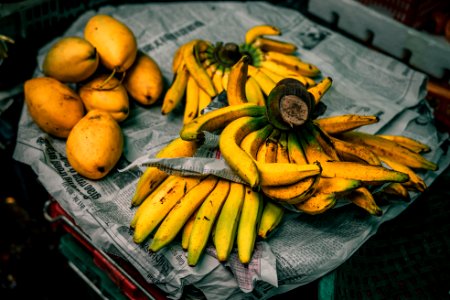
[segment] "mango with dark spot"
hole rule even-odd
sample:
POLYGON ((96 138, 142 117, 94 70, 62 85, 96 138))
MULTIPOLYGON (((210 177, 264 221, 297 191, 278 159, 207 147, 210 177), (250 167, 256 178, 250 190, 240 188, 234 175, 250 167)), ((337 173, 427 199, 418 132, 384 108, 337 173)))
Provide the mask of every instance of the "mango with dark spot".
POLYGON ((90 111, 74 126, 67 139, 66 148, 66 153, 69 163, 75 171, 86 178, 95 180, 103 178, 112 170, 119 160, 123 151, 123 135, 122 130, 117 121, 107 112, 95 109, 90 111))

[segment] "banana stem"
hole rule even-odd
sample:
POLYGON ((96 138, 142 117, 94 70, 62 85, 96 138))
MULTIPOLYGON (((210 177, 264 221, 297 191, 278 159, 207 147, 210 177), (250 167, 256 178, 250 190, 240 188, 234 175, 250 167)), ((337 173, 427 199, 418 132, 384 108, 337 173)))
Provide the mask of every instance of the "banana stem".
POLYGON ((295 95, 285 95, 280 100, 280 110, 281 116, 284 121, 292 126, 299 126, 303 124, 308 120, 309 116, 309 112, 310 110, 307 103, 299 97, 295 95))

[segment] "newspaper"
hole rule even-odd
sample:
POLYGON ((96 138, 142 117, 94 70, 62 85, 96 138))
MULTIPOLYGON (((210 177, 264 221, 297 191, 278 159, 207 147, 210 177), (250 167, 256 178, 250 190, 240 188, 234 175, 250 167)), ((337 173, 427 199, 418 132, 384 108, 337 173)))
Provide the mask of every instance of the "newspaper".
MULTIPOLYGON (((130 263, 147 281, 163 290, 169 298, 180 299, 186 285, 193 285, 202 291, 208 299, 265 299, 311 282, 336 268, 352 255, 369 237, 375 234, 380 224, 395 217, 408 207, 408 203, 397 200, 383 206, 383 217, 371 216, 352 205, 343 205, 322 215, 313 216, 290 212, 276 231, 266 241, 258 240, 252 260, 247 267, 240 263, 234 249, 228 262, 220 263, 215 257, 214 246, 208 245, 197 267, 187 266, 186 255, 178 241, 156 253, 148 253, 149 240, 140 245, 134 243, 129 225, 136 209, 129 206, 138 180, 147 165, 158 165, 174 171, 217 172, 222 176, 233 176, 225 162, 207 154, 214 150, 214 134, 208 135, 206 146, 191 159, 157 159, 153 156, 165 145, 179 134, 182 122, 182 108, 168 116, 162 116, 159 103, 149 109, 132 103, 129 118, 121 124, 125 137, 124 154, 114 170, 103 179, 94 181, 81 177, 71 168, 65 156, 65 141, 53 138, 40 130, 31 119, 25 107, 21 114, 14 159, 31 166, 48 193, 73 217, 74 221, 90 238, 93 243, 108 253, 120 256, 130 263)), ((424 99, 427 77, 388 57, 364 47, 307 19, 300 12, 263 2, 188 2, 184 3, 157 3, 105 6, 96 11, 88 11, 81 15, 63 35, 81 36, 87 20, 96 13, 110 14, 128 25, 136 35, 139 48, 154 58, 159 64, 167 85, 172 77, 171 64, 175 50, 184 43, 197 37, 214 42, 243 42, 245 31, 255 25, 266 23, 279 27, 284 34, 279 39, 299 45, 298 57, 319 66, 325 76, 333 77, 333 85, 323 98, 327 108, 325 115, 334 115, 346 113, 374 114, 380 117, 379 123, 364 127, 363 131, 406 135, 429 144, 433 150, 425 156, 440 166, 438 171, 421 173, 428 186, 450 164, 450 156, 440 148, 449 135, 438 132, 434 126, 432 111, 424 99)), ((33 76, 41 76, 42 58, 56 39, 40 49, 37 57, 38 67, 33 76)), ((420 194, 411 193, 412 200, 416 199, 420 194)))

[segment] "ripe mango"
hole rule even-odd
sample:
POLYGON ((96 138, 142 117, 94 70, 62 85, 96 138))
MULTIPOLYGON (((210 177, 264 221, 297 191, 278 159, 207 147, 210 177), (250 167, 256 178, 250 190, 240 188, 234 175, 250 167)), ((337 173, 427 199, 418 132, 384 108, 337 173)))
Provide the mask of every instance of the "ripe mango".
POLYGON ((79 88, 78 92, 88 112, 89 111, 95 109, 99 109, 110 113, 113 118, 117 121, 120 122, 126 119, 129 114, 129 98, 126 89, 116 77, 111 77, 107 82, 108 75, 102 74, 95 77, 84 85, 79 88))
POLYGON ((35 77, 24 82, 24 96, 26 105, 31 117, 42 130, 56 137, 62 138, 66 138, 73 127, 84 115, 85 111, 82 100, 75 91, 65 84, 51 77, 35 77))
POLYGON ((99 62, 99 57, 95 48, 85 38, 74 36, 60 38, 49 50, 45 56, 42 69, 44 74, 47 76, 52 77, 62 82, 75 83, 83 81, 90 77, 97 69, 99 62))
POLYGON ((109 113, 99 110, 91 110, 74 126, 67 139, 66 146, 66 153, 69 164, 81 175, 87 178, 94 180, 101 179, 109 173, 117 163, 122 155, 124 143, 122 129, 109 113))
POLYGON ((161 95, 164 87, 163 76, 159 67, 152 57, 143 52, 139 51, 136 60, 127 72, 125 77, 123 83, 130 96, 142 105, 150 105, 156 102, 161 95))
POLYGON ((103 14, 97 14, 90 18, 84 28, 84 36, 97 50, 99 54, 101 64, 108 69, 118 73, 126 71, 133 63, 137 54, 137 42, 133 33, 127 25, 115 18, 111 16, 103 14))

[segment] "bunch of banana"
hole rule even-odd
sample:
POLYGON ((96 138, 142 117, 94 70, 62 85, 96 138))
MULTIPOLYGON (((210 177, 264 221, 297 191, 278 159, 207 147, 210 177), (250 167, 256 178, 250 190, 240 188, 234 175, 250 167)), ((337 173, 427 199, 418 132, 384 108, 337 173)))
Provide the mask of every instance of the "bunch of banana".
POLYGON ((162 109, 162 114, 169 114, 185 99, 183 120, 185 124, 201 114, 202 110, 211 102, 212 98, 227 90, 227 99, 230 106, 245 101, 261 105, 265 105, 265 99, 277 83, 284 78, 295 78, 308 88, 317 85, 316 79, 322 74, 318 67, 310 63, 305 62, 296 56, 297 46, 291 43, 265 37, 269 35, 281 35, 281 31, 276 27, 269 25, 259 25, 251 28, 245 33, 245 42, 239 45, 232 42, 228 43, 218 42, 214 44, 208 41, 199 39, 192 40, 180 46, 175 53, 172 64, 173 80, 163 100, 162 109), (235 93, 240 85, 244 86, 243 92, 244 96, 235 93))

